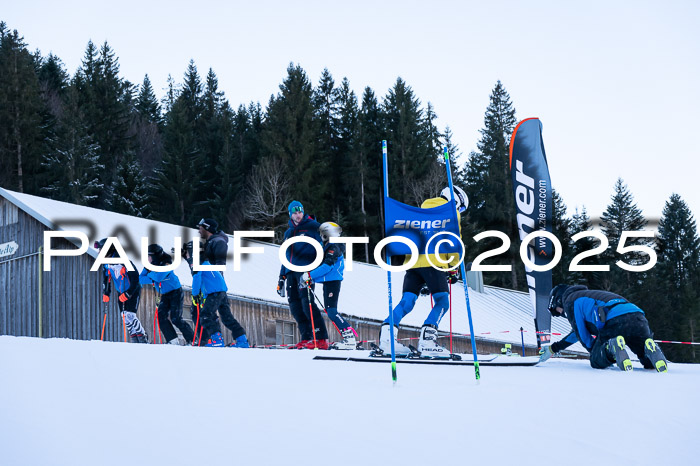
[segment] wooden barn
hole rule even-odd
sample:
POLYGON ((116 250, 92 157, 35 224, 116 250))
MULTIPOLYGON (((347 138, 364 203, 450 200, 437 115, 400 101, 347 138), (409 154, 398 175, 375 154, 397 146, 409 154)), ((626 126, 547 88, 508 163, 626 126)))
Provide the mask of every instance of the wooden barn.
MULTIPOLYGON (((98 253, 91 247, 82 255, 50 258, 50 271, 45 270, 44 261, 48 245, 53 249, 75 249, 81 244, 78 238, 54 238, 50 245, 45 243, 45 232, 78 231, 86 234, 90 243, 108 236, 116 236, 140 272, 142 266, 140 244, 144 236, 148 243, 159 242, 167 251, 176 244, 174 238, 179 237, 185 242, 197 236, 195 229, 142 219, 0 189, 0 334, 46 338, 100 339, 105 315, 104 341, 125 341, 125 331, 114 299, 106 305, 102 302, 101 273, 91 270, 98 253)), ((280 265, 278 257, 279 246, 250 240, 245 246, 257 246, 262 252, 243 256, 241 271, 233 271, 230 264, 225 273, 230 303, 234 315, 246 330, 250 343, 256 345, 291 345, 298 341, 297 329, 285 299, 278 296, 275 291, 280 265)), ((525 354, 535 354, 536 343, 529 297, 524 293, 484 286, 479 273, 470 273, 468 278, 470 303, 478 351, 482 353, 500 352, 505 344, 511 344, 514 352, 521 352, 523 340, 525 354)), ((386 272, 376 266, 355 262, 353 272, 346 272, 338 308, 357 330, 362 340, 377 340, 381 323, 388 313, 386 272)), ((461 282, 452 287, 452 313, 441 321, 440 332, 446 339, 441 342, 447 346, 447 335, 451 327, 454 334, 452 345, 455 352, 471 352, 464 289, 461 282)), ((156 293, 152 286, 142 287, 138 314, 153 344, 163 341, 154 323, 156 293)), ((417 338, 420 327, 430 305, 429 298, 420 298, 416 309, 402 321, 399 338, 417 338)), ((184 317, 189 319, 191 276, 184 260, 175 271, 184 287, 184 317)), ((402 274, 394 274, 392 293, 396 300, 401 294, 402 274)), ((570 329, 564 319, 556 319, 554 332, 566 334, 570 329)), ((340 337, 326 317, 326 325, 333 341, 340 337)), ((229 242, 229 265, 234 248, 232 238, 229 242)), ((226 343, 231 341, 230 334, 223 326, 226 343)))

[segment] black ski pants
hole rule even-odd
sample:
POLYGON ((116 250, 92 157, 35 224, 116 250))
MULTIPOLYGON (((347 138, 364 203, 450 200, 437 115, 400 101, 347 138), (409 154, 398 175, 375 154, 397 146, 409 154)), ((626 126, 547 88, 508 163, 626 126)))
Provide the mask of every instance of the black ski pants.
POLYGON ((610 356, 605 348, 607 341, 620 335, 623 336, 627 345, 638 358, 645 368, 650 369, 654 369, 653 365, 644 354, 644 343, 646 339, 654 337, 651 331, 647 320, 642 312, 633 312, 618 316, 606 322, 595 341, 590 353, 590 363, 593 368, 602 369, 606 368, 615 363, 614 357, 611 361, 610 356))
MULTIPOLYGON (((194 345, 205 345, 212 334, 222 331, 218 319, 217 310, 226 299, 226 292, 222 292, 210 293, 206 298, 203 304, 199 305, 199 330, 200 334, 196 337, 198 342, 194 345)), ((195 324, 197 317, 197 306, 192 306, 192 317, 195 324)))
POLYGON ((222 322, 231 332, 234 340, 241 336, 246 334, 245 330, 235 318, 232 313, 226 293, 224 292, 223 300, 222 300, 217 309, 222 322))
POLYGON ((192 327, 182 318, 182 298, 183 294, 181 289, 176 289, 162 295, 157 310, 158 321, 159 327, 165 338, 167 343, 178 336, 173 326, 176 326, 181 332, 187 343, 190 345, 194 337, 192 327))
MULTIPOLYGON (((290 311, 297 323, 299 329, 301 340, 313 340, 315 335, 316 339, 328 339, 327 329, 321 313, 314 300, 313 295, 309 302, 309 293, 305 286, 300 289, 299 287, 301 272, 290 272, 287 274, 286 287, 290 311), (311 312, 313 312, 314 327, 311 323, 311 312), (313 310, 310 312, 310 305, 313 310)), ((315 288, 315 284, 311 284, 311 290, 315 288)))

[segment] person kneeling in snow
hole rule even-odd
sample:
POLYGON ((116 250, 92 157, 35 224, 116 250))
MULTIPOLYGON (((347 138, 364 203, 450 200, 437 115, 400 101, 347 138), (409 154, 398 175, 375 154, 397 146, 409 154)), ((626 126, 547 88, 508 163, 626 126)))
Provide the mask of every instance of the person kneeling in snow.
POLYGON ((324 258, 322 264, 312 271, 303 273, 300 282, 300 289, 303 294, 312 283, 323 283, 324 297, 324 304, 329 317, 341 334, 343 341, 331 344, 330 349, 352 350, 357 348, 357 335, 354 329, 338 312, 338 301, 345 264, 344 257, 344 243, 331 243, 329 238, 341 236, 342 230, 340 226, 332 222, 324 222, 319 228, 319 233, 324 244, 324 258))
MULTIPOLYGON (((139 277, 140 285, 154 285, 158 295, 156 304, 158 324, 160 329, 165 337, 167 343, 179 345, 179 340, 173 324, 181 331, 186 343, 190 345, 194 337, 192 327, 182 318, 182 289, 180 281, 174 271, 160 272, 149 270, 145 266, 139 277)), ((148 260, 152 265, 161 266, 172 264, 172 259, 170 255, 164 252, 161 246, 157 244, 150 244, 148 248, 148 260)))
POLYGON ((548 308, 553 317, 567 317, 573 330, 564 339, 542 348, 540 362, 545 361, 554 354, 579 341, 590 353, 590 363, 593 368, 604 369, 615 363, 623 371, 632 370, 632 363, 625 348, 626 344, 638 357, 644 368, 664 372, 668 370, 666 359, 658 345, 654 342, 652 333, 642 310, 619 295, 607 291, 591 290, 581 285, 574 286, 559 284, 551 290, 548 308))

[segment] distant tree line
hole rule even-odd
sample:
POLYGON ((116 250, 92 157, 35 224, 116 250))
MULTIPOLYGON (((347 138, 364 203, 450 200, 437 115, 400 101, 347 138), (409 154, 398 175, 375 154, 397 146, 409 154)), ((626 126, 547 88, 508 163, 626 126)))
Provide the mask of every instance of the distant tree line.
MULTIPOLYGON (((165 97, 159 101, 147 74, 138 86, 120 77, 117 55, 106 42, 99 47, 88 41, 80 68, 70 77, 59 57, 29 51, 22 36, 0 23, 0 187, 68 202, 191 227, 202 217, 215 217, 225 231, 256 229, 275 230, 279 240, 288 220, 286 205, 295 198, 320 220, 339 222, 347 235, 370 237, 370 244, 354 256, 371 263, 373 246, 382 238, 382 190, 381 139, 388 139, 390 196, 413 206, 437 194, 446 184, 442 147, 448 147, 455 183, 468 193, 471 204, 461 223, 469 260, 501 243, 494 238, 475 243, 471 237, 485 230, 500 230, 512 238, 510 251, 485 263, 512 265, 512 272, 484 273, 486 284, 525 291, 525 275, 518 251, 519 242, 508 159, 509 140, 517 122, 515 108, 500 80, 492 90, 479 140, 464 161, 448 126, 441 130, 436 126, 437 112, 429 102, 425 106, 400 76, 383 97, 367 86, 359 99, 345 77, 338 84, 326 69, 315 86, 301 67, 291 63, 276 95, 271 96, 265 107, 255 102, 233 107, 219 88, 217 75, 210 68, 203 78, 191 60, 180 83, 169 76, 165 97)), ((653 247, 660 262, 647 273, 627 272, 614 265, 619 259, 631 264, 646 263, 648 256, 637 251, 621 255, 616 252, 622 231, 639 231, 648 225, 623 180, 618 180, 604 215, 593 221, 584 208, 568 216, 565 202, 555 190, 553 230, 564 246, 562 261, 554 270, 554 283, 571 282, 614 291, 643 306, 657 337, 686 341, 698 340, 700 320, 700 242, 692 212, 676 193, 666 202, 656 238, 634 238, 624 244, 653 247), (611 265, 610 272, 572 272, 567 269, 574 256, 598 245, 591 237, 572 243, 573 234, 599 228, 610 240, 604 254, 588 258, 580 263, 611 265)), ((673 360, 700 361, 700 350, 691 345, 663 347, 673 360)))

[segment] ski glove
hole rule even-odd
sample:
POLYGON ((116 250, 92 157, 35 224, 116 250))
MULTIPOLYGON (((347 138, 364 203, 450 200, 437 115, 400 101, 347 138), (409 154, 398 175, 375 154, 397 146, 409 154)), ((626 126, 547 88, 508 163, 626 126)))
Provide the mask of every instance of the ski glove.
POLYGON ((107 294, 103 294, 103 295, 102 299, 104 303, 110 302, 109 301, 110 299, 108 295, 107 294))
POLYGON ((456 269, 455 270, 451 270, 447 272, 447 280, 450 284, 454 284, 458 281, 459 277, 459 273, 456 269))
POLYGON ((192 302, 195 306, 203 304, 205 300, 204 300, 202 295, 200 294, 192 296, 192 302))
POLYGON ((123 303, 127 301, 130 297, 127 293, 123 293, 119 295, 119 301, 123 303))
POLYGON ((312 280, 310 276, 309 272, 304 272, 301 277, 301 281, 307 286, 311 285, 313 281, 312 280))
POLYGON ((427 284, 423 284, 419 292, 419 295, 424 296, 430 295, 430 290, 427 284))
POLYGON ((286 276, 281 276, 279 277, 277 287, 277 293, 282 297, 286 296, 285 295, 285 286, 286 276))
POLYGON ((541 348, 539 352, 540 356, 540 360, 539 361, 540 363, 544 362, 550 358, 553 354, 551 347, 552 346, 546 346, 542 348, 541 348))

